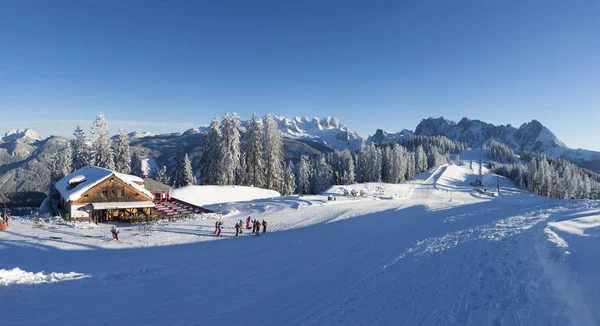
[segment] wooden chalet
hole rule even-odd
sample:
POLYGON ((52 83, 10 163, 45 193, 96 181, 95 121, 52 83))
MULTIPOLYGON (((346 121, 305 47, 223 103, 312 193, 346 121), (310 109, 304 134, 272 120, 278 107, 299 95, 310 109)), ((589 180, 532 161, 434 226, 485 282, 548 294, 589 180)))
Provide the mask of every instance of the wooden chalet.
POLYGON ((98 221, 98 222, 114 220, 133 221, 146 220, 153 217, 154 195, 144 187, 144 180, 136 176, 118 173, 107 169, 96 167, 85 167, 70 174, 56 183, 56 188, 60 196, 59 205, 72 220, 98 221))

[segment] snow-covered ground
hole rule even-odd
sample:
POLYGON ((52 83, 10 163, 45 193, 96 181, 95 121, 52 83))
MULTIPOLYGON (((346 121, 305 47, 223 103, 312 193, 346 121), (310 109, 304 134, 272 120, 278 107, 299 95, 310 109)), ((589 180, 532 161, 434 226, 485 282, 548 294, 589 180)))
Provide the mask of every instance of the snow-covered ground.
POLYGON ((39 226, 26 218, 12 220, 8 230, 0 233, 0 301, 3 325, 53 324, 120 325, 149 324, 263 324, 274 325, 347 324, 408 325, 419 324, 464 325, 592 325, 600 323, 600 268, 599 251, 600 203, 592 201, 563 201, 534 196, 515 188, 510 181, 484 172, 484 182, 489 191, 485 194, 474 193, 469 185, 479 173, 477 152, 466 152, 460 155, 461 164, 445 166, 398 185, 372 184, 332 187, 322 196, 250 198, 237 202, 221 203, 223 214, 200 215, 185 220, 133 226, 122 224, 119 242, 110 241, 110 224, 42 222, 39 226), (249 216, 269 222, 268 232, 258 237, 245 232, 241 237, 234 238, 234 223, 249 216), (355 198, 342 196, 344 187, 365 191, 366 197, 355 198), (216 220, 224 221, 224 237, 216 239, 212 233, 216 220), (500 183, 500 195, 490 195, 500 183), (327 201, 328 195, 335 195, 336 201, 327 201))

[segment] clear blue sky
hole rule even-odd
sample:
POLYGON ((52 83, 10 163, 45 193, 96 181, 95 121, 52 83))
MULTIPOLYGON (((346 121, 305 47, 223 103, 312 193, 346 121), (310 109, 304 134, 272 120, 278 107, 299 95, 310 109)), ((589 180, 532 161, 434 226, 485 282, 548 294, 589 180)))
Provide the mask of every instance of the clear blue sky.
POLYGON ((569 146, 600 150, 600 10, 600 1, 366 1, 111 1, 59 1, 4 0, 0 4, 0 129, 31 126, 44 135, 51 133, 69 135, 78 121, 91 121, 100 110, 104 112, 114 132, 122 122, 128 130, 163 132, 184 130, 192 126, 207 125, 213 115, 234 111, 244 118, 269 112, 285 116, 337 116, 342 122, 366 137, 380 127, 391 132, 414 127, 422 118, 443 116, 457 121, 464 116, 499 124, 519 125, 534 118, 541 121, 569 146))

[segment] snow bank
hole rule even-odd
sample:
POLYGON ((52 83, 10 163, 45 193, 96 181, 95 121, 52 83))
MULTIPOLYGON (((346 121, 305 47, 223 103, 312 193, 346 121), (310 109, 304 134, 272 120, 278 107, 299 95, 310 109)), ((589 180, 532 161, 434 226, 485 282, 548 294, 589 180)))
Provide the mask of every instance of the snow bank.
POLYGON ((14 284, 34 284, 53 283, 72 280, 76 280, 91 277, 90 275, 72 272, 66 273, 54 273, 44 274, 43 272, 35 273, 24 271, 18 268, 15 268, 11 270, 6 270, 4 269, 0 270, 0 286, 6 286, 14 284))
POLYGON ((175 189, 173 190, 172 195, 173 198, 198 206, 203 206, 223 203, 247 201, 259 199, 264 199, 277 197, 281 196, 279 192, 272 190, 251 187, 237 186, 197 186, 193 185, 175 189))

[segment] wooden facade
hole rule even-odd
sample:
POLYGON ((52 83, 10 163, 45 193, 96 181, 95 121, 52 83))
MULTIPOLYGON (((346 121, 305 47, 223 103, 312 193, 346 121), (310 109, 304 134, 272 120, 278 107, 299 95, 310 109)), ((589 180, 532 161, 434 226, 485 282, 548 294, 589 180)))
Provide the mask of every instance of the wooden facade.
POLYGON ((93 187, 84 193, 79 200, 71 202, 74 204, 91 203, 97 202, 99 203, 106 202, 121 202, 144 201, 151 201, 152 199, 141 193, 134 188, 113 175, 93 187), (106 190, 106 194, 102 193, 106 190))
POLYGON ((152 217, 152 198, 136 189, 132 186, 124 182, 113 174, 83 193, 79 199, 71 202, 66 205, 71 213, 73 219, 89 220, 100 222, 112 220, 133 221, 147 220, 152 217), (136 202, 139 202, 139 207, 134 207, 136 202), (119 203, 123 204, 120 207, 119 203))

